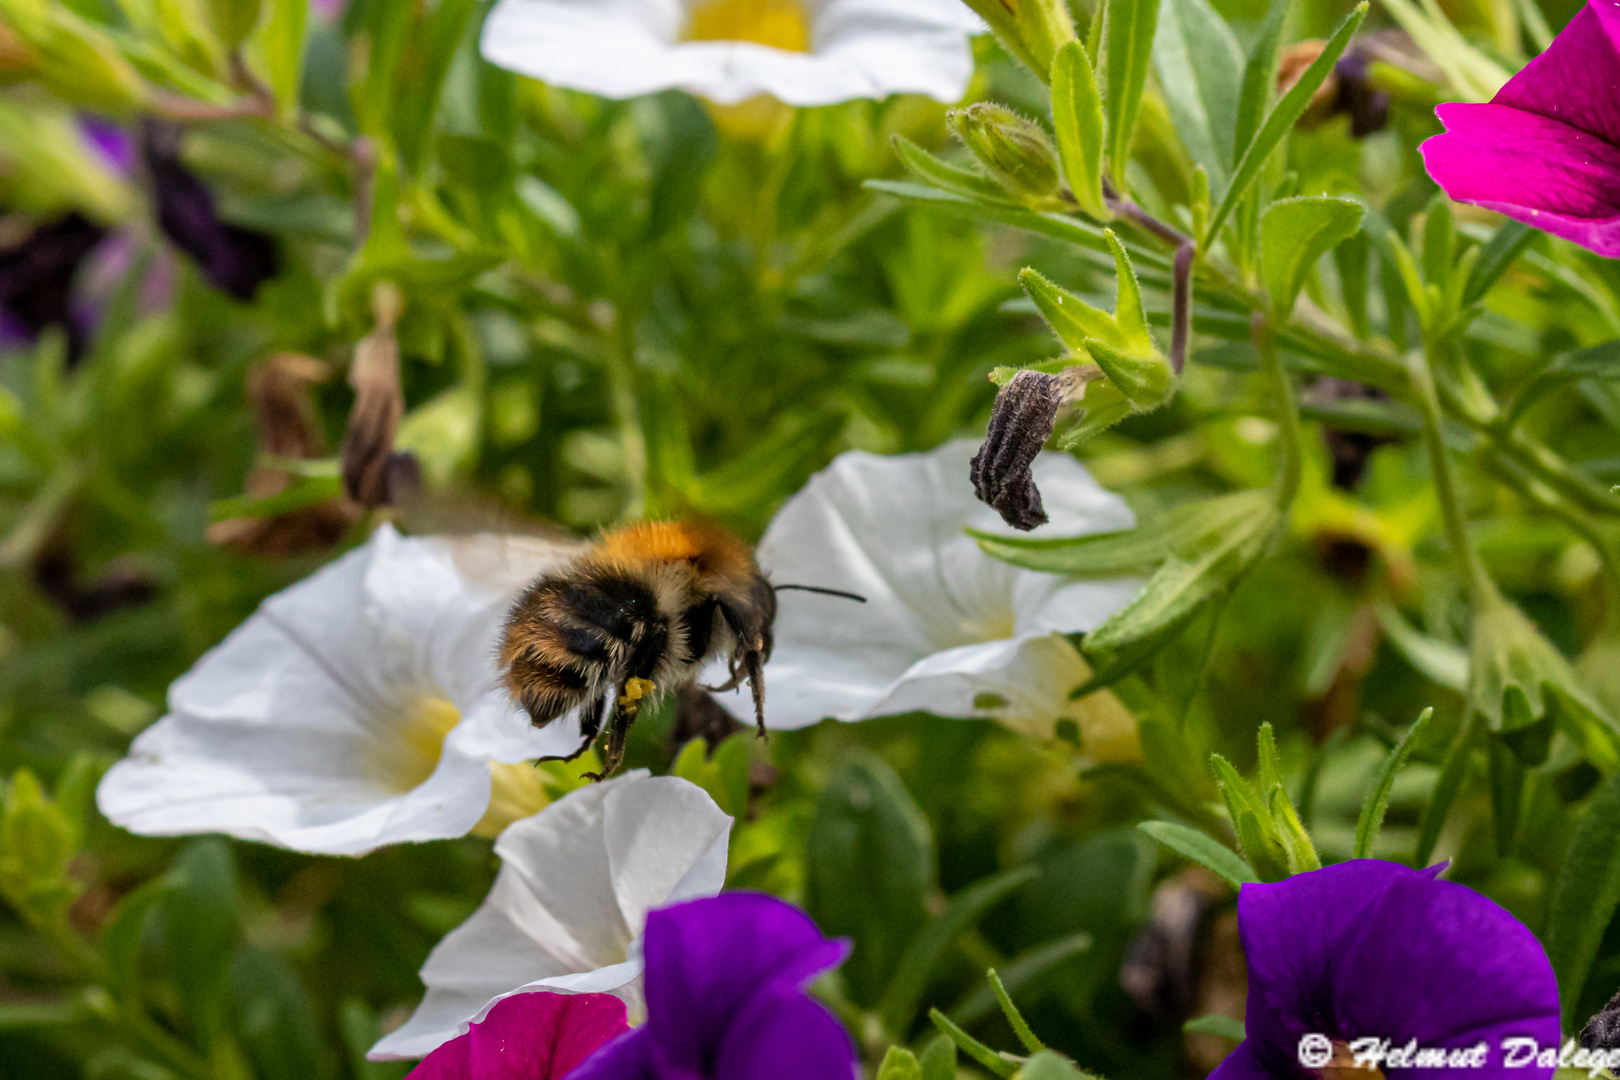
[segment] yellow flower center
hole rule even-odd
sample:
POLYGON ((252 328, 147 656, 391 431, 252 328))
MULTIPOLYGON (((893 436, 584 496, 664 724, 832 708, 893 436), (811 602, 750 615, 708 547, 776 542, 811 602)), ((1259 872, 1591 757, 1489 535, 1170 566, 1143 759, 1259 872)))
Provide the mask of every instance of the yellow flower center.
POLYGON ((459 709, 449 701, 438 697, 424 697, 415 702, 408 718, 392 741, 383 747, 377 763, 381 778, 387 788, 400 793, 412 790, 430 778, 437 767, 445 738, 460 720, 459 709))
POLYGON ((492 839, 513 822, 534 815, 547 806, 551 801, 544 782, 553 778, 548 773, 530 763, 503 763, 491 761, 492 795, 488 810, 473 830, 474 835, 492 839))
POLYGON ((686 36, 690 41, 747 41, 787 51, 806 52, 810 50, 811 40, 810 17, 803 0, 699 0, 692 10, 686 36))

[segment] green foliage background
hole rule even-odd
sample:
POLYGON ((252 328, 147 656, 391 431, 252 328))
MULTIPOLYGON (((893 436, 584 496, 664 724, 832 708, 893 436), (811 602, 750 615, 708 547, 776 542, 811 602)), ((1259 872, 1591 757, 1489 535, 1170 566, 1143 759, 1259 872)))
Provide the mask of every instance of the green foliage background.
MULTIPOLYGON (((676 91, 618 104, 525 81, 480 61, 475 40, 487 6, 467 0, 355 0, 334 23, 311 16, 303 49, 279 43, 287 3, 266 3, 248 56, 269 78, 273 117, 223 117, 189 125, 185 159, 215 189, 224 218, 274 235, 283 267, 250 304, 230 301, 181 256, 172 303, 146 311, 137 284, 163 246, 139 183, 96 186, 68 133, 74 106, 138 113, 167 106, 122 99, 64 59, 6 71, 0 102, 0 199, 9 223, 43 221, 73 208, 131 231, 138 253, 84 359, 69 369, 61 334, 0 352, 0 771, 11 777, 0 843, 0 1077, 397 1078, 406 1066, 364 1062, 363 1051, 419 997, 416 967, 482 898, 497 867, 487 839, 395 847, 360 859, 313 858, 215 838, 148 840, 122 833, 94 813, 94 780, 161 711, 167 686, 270 593, 304 576, 333 553, 263 560, 206 543, 211 506, 240 495, 257 446, 246 378, 273 351, 303 351, 342 371, 370 323, 370 286, 397 281, 407 302, 398 330, 407 414, 398 442, 421 460, 429 506, 404 513, 404 525, 462 531, 551 522, 582 533, 631 515, 703 514, 756 539, 779 504, 843 449, 909 452, 985 431, 997 370, 1046 361, 1056 344, 1018 283, 1023 266, 1111 308, 1115 265, 1071 230, 922 193, 890 145, 894 135, 967 165, 940 106, 910 97, 787 112, 717 110, 676 91), (151 586, 136 602, 75 617, 39 581, 43 552, 64 553, 81 590, 131 578, 151 586), (357 138, 377 164, 354 168, 357 138)), ((928 1045, 932 1007, 998 1049, 1016 1045, 983 975, 994 966, 1040 1037, 1090 1071, 1118 1078, 1202 1074, 1232 1041, 1182 1033, 1183 1021, 1233 1006, 1231 894, 1210 878, 1201 922, 1155 921, 1154 889, 1187 884, 1187 862, 1135 826, 1170 819, 1236 842, 1208 755, 1267 782, 1255 747, 1263 722, 1276 732, 1276 769, 1323 860, 1352 856, 1364 798, 1386 756, 1425 707, 1435 709, 1394 780, 1375 855, 1411 860, 1447 754, 1464 730, 1469 604, 1411 401, 1339 401, 1306 389, 1302 476, 1280 544, 1112 687, 1142 723, 1142 759, 1096 767, 1080 746, 1039 744, 989 723, 910 716, 772 735, 773 782, 740 795, 748 739, 682 755, 670 709, 637 724, 629 762, 700 778, 741 818, 730 884, 786 895, 858 949, 824 993, 841 1008, 874 1068, 890 1044, 928 1045), (1160 965, 1162 1007, 1145 1011, 1121 982, 1131 945, 1150 934, 1192 934, 1196 963, 1160 965), (1324 425, 1378 437, 1359 481, 1335 488, 1324 425)), ((1585 692, 1620 710, 1620 613, 1600 556, 1620 513, 1620 357, 1587 349, 1620 337, 1620 267, 1536 236, 1492 287, 1458 349, 1486 395, 1520 411, 1494 435, 1445 419, 1471 538, 1489 575, 1580 671, 1585 692), (1543 446, 1589 498, 1573 516, 1493 452, 1497 436, 1543 446)), ((1524 780, 1517 828, 1503 841, 1484 755, 1461 754, 1460 791, 1434 847, 1458 879, 1493 897, 1561 948, 1568 1025, 1575 1030, 1620 984, 1614 869, 1603 853, 1615 795, 1563 740, 1524 780), (1588 917, 1559 923, 1556 888, 1588 917)), ((1083 442, 1079 456, 1142 515, 1273 482, 1280 441, 1277 410, 1243 309, 1197 311, 1193 355, 1173 401, 1083 442)), ((1416 155, 1442 91, 1416 79, 1377 135, 1353 140, 1344 115, 1293 131, 1261 183, 1266 192, 1353 196, 1420 248, 1434 190, 1416 155)), ((1420 333, 1388 256, 1360 264, 1347 247, 1302 269, 1304 296, 1343 332, 1340 348, 1284 337, 1281 362, 1307 385, 1328 374, 1391 388, 1420 333)), ((217 104, 239 99, 207 21, 155 30, 105 0, 50 1, 99 34, 146 37, 148 85, 217 104)), ((1184 228, 1193 222, 1195 140, 1171 118, 1160 71, 1149 77, 1126 179, 1143 208, 1184 228)), ((1048 119, 1047 87, 986 36, 971 95, 1048 119)), ((1522 50, 1527 32, 1511 6, 1457 1, 1446 12, 1489 55, 1522 50)), ((1284 39, 1326 38, 1350 11, 1333 0, 1297 0, 1284 39)), ((314 390, 328 446, 338 446, 353 393, 338 376, 314 390)), ((1218 3, 1242 50, 1255 46, 1265 4, 1218 3)), ((1136 247, 1151 321, 1165 341, 1169 288, 1136 247)), ((1489 242, 1498 223, 1457 210, 1457 254, 1489 242)), ((0 23, 33 17, 23 0, 0 0, 0 23)), ((1541 11, 1556 30, 1577 8, 1549 2, 1541 11)))

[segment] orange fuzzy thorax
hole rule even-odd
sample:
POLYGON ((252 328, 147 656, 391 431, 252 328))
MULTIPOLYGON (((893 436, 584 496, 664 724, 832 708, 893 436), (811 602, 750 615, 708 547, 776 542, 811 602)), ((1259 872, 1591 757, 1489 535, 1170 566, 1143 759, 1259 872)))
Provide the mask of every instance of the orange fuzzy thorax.
POLYGON ((648 521, 630 524, 605 533, 597 543, 591 557, 601 564, 629 567, 686 564, 699 576, 745 577, 753 573, 754 561, 749 548, 725 530, 704 523, 688 521, 648 521))

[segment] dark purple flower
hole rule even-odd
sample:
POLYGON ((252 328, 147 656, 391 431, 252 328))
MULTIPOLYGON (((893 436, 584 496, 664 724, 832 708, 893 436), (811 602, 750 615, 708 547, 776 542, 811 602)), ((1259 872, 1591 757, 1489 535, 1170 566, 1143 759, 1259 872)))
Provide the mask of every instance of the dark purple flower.
POLYGON ((57 220, 37 227, 18 245, 0 252, 0 316, 6 337, 32 339, 48 326, 59 325, 67 331, 69 362, 77 359, 84 351, 86 340, 84 330, 72 317, 71 289, 81 263, 106 235, 106 229, 75 212, 57 220))
POLYGON ((1440 867, 1421 872, 1380 860, 1355 860, 1268 884, 1243 885, 1238 900, 1239 928, 1248 965, 1247 1038, 1211 1073, 1211 1080, 1262 1080, 1313 1077, 1300 1060, 1318 1035, 1332 1041, 1339 1053, 1333 1065, 1348 1064, 1347 1046, 1365 1038, 1387 1039, 1391 1048, 1486 1048, 1478 1065, 1423 1067, 1381 1064, 1388 1080, 1492 1079, 1549 1080, 1552 1066, 1510 1066, 1503 1040, 1523 1039, 1556 1051, 1560 1038, 1558 990, 1550 963, 1535 936, 1502 907, 1464 886, 1434 878, 1440 867))
POLYGON ((767 895, 738 892, 697 900, 650 913, 645 934, 647 1023, 603 1047, 571 1075, 573 1080, 854 1080, 859 1067, 850 1035, 828 1009, 805 993, 804 986, 818 973, 839 964, 848 953, 847 942, 825 939, 807 915, 790 905, 767 895))
POLYGON ((221 221, 217 215, 212 193, 180 160, 180 140, 183 133, 179 125, 148 119, 142 126, 142 154, 155 193, 159 225, 172 242, 196 260, 205 276, 218 288, 241 301, 250 300, 261 283, 274 275, 278 267, 277 250, 272 236, 221 221))
POLYGON ((1612 258, 1620 258, 1620 5, 1613 0, 1590 0, 1543 54, 1532 60, 1486 104, 1444 103, 1435 110, 1448 131, 1425 142, 1420 148, 1430 175, 1452 198, 1481 205, 1612 258))
POLYGON ((438 1047, 409 1074, 408 1080, 562 1080, 604 1043, 628 1030, 625 1004, 620 998, 607 994, 571 994, 535 992, 515 994, 496 1003, 483 1021, 472 1024, 468 1032, 438 1047))

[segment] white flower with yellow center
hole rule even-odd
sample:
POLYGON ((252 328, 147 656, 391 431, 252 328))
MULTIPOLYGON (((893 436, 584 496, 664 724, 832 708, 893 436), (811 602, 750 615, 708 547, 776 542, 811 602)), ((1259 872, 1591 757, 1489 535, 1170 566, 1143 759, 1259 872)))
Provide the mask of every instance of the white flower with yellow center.
POLYGON ((358 855, 387 844, 462 836, 483 822, 488 833, 545 805, 535 768, 514 763, 571 752, 579 743, 578 718, 568 717, 536 731, 499 683, 494 657, 506 606, 524 584, 572 557, 578 547, 514 537, 404 538, 386 524, 364 545, 272 598, 169 688, 169 713, 136 739, 127 757, 108 772, 98 790, 98 806, 111 821, 133 832, 154 836, 216 832, 311 853, 358 855))
POLYGON ((625 999, 632 1019, 644 1017, 640 939, 649 910, 684 900, 717 895, 725 881, 731 820, 702 789, 677 777, 653 777, 640 770, 573 792, 538 814, 510 825, 495 843, 503 867, 481 908, 437 944, 420 973, 428 992, 411 1019, 378 1042, 367 1055, 376 1060, 422 1057, 480 1021, 500 999, 521 992, 610 993, 625 999))
MULTIPOLYGON (((1044 451, 1032 466, 1051 520, 1031 534, 1012 533, 995 511, 974 499, 968 464, 979 444, 957 440, 928 453, 883 457, 861 452, 846 452, 787 502, 770 525, 756 554, 773 581, 849 591, 866 597, 866 604, 804 592, 780 592, 774 651, 764 670, 767 724, 777 729, 799 728, 829 717, 848 721, 920 711, 947 717, 990 717, 1037 737, 1050 737, 1063 719, 1076 723, 1083 748, 1100 760, 1127 758, 1137 753, 1135 721, 1106 691, 1074 702, 1068 695, 1090 676, 1086 664, 1064 634, 1092 629, 1132 599, 1141 582, 1128 579, 1082 581, 1019 569, 983 554, 964 528, 1004 534, 1061 537, 1131 529, 1135 518, 1122 499, 1102 488, 1073 457, 1044 451)), ((738 719, 751 719, 751 702, 739 692, 716 695, 738 719)), ((723 671, 710 669, 702 681, 723 681, 723 671)))
POLYGON ((679 87, 720 104, 736 104, 766 94, 792 105, 811 106, 911 92, 954 103, 964 95, 973 69, 969 37, 984 26, 959 0, 500 0, 484 25, 481 52, 491 63, 557 85, 619 99, 679 87))

